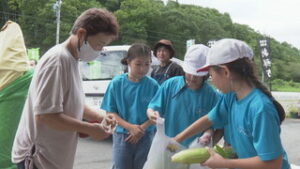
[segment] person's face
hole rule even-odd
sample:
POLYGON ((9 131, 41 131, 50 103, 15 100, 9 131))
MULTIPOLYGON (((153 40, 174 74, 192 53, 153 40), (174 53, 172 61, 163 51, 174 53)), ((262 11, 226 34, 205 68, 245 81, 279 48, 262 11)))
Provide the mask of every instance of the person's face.
POLYGON ((87 40, 92 48, 95 50, 100 51, 102 50, 104 46, 106 46, 112 42, 115 37, 114 35, 111 35, 103 33, 98 33, 98 34, 91 36, 88 37, 87 40))
POLYGON ((130 61, 129 61, 128 65, 130 69, 129 74, 133 77, 137 79, 140 79, 146 75, 149 70, 151 61, 149 56, 138 56, 140 57, 136 57, 130 61))
POLYGON ((160 46, 160 48, 159 46, 156 52, 157 59, 161 62, 165 63, 169 61, 170 59, 170 54, 171 54, 169 49, 168 48, 164 46, 160 46))
POLYGON ((218 70, 218 71, 213 68, 209 68, 209 72, 211 80, 213 85, 222 92, 225 93, 227 93, 231 91, 230 85, 230 81, 229 79, 227 70, 222 67, 221 66, 218 70))
POLYGON ((188 86, 190 88, 195 90, 201 87, 203 80, 203 76, 196 76, 191 74, 185 73, 185 79, 186 83, 188 86))
POLYGON ((81 28, 76 33, 78 40, 79 46, 83 46, 82 45, 85 41, 89 41, 88 42, 92 49, 94 49, 96 51, 100 51, 102 50, 104 46, 106 46, 112 42, 115 38, 115 36, 113 35, 108 34, 101 32, 97 34, 90 36, 89 36, 86 38, 87 33, 85 29, 81 28))

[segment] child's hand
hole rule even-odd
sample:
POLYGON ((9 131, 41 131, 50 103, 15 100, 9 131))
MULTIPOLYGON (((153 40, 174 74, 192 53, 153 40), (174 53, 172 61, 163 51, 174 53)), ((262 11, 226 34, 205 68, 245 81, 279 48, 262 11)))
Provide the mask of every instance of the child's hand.
POLYGON ((172 140, 178 143, 182 142, 184 140, 179 138, 179 134, 177 135, 176 136, 172 138, 172 140))
POLYGON ((226 159, 225 159, 220 155, 219 154, 214 152, 212 148, 209 148, 210 158, 200 165, 206 166, 210 168, 228 168, 224 165, 226 165, 226 159))
POLYGON ((150 110, 152 111, 147 111, 147 113, 148 117, 152 124, 156 124, 157 118, 161 117, 160 116, 158 111, 156 111, 150 110))
POLYGON ((140 125, 131 125, 129 129, 129 135, 125 140, 126 142, 134 144, 138 142, 140 138, 144 135, 144 131, 140 125))
POLYGON ((211 141, 212 136, 211 133, 207 132, 206 132, 199 138, 199 142, 204 145, 209 145, 211 141))
POLYGON ((130 134, 125 140, 127 142, 131 144, 135 144, 144 136, 142 135, 135 135, 135 136, 130 134))

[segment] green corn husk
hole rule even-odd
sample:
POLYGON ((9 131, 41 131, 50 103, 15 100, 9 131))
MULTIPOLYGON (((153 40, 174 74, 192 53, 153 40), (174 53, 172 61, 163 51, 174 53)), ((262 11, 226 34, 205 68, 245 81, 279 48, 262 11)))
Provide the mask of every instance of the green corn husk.
POLYGON ((205 148, 190 148, 192 149, 187 149, 179 152, 173 155, 171 159, 172 161, 172 162, 188 164, 197 163, 202 163, 206 161, 210 156, 210 155, 207 149, 205 148))
POLYGON ((215 145, 213 149, 213 150, 224 158, 228 158, 228 157, 226 153, 223 148, 222 149, 219 145, 215 145))
MULTIPOLYGON (((198 163, 202 163, 206 161, 210 156, 210 155, 207 148, 190 148, 192 149, 187 149, 179 152, 173 155, 171 159, 172 161, 172 162, 188 164, 198 163)), ((223 158, 232 158, 230 159, 236 158, 236 153, 234 152, 232 148, 221 148, 220 146, 216 145, 213 149, 216 153, 220 154, 223 158)))
POLYGON ((233 149, 234 148, 228 147, 227 148, 223 148, 224 152, 225 152, 227 157, 225 158, 232 159, 236 159, 237 157, 237 155, 233 149))
POLYGON ((223 157, 228 159, 232 159, 237 158, 237 156, 233 149, 234 148, 228 147, 221 148, 219 145, 215 145, 214 147, 214 151, 221 155, 223 157))

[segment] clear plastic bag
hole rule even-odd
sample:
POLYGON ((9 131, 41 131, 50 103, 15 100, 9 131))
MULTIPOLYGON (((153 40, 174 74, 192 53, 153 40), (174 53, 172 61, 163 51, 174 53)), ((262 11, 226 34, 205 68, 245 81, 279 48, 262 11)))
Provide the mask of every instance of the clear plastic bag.
MULTIPOLYGON (((191 144, 190 143, 189 148, 201 148, 206 147, 213 148, 213 142, 212 138, 211 138, 209 143, 207 144, 201 143, 199 138, 201 137, 196 137, 198 138, 195 138, 191 144)), ((201 164, 191 164, 189 167, 189 169, 209 169, 211 168, 204 166, 199 165, 201 164)), ((217 168, 220 169, 228 169, 226 168, 217 168)))
POLYGON ((114 117, 105 116, 105 119, 104 117, 100 124, 105 128, 106 132, 111 133, 113 133, 115 130, 117 126, 118 125, 111 126, 113 125, 109 124, 108 123, 109 118, 111 120, 115 120, 114 117))
POLYGON ((189 166, 185 164, 175 163, 171 162, 171 157, 176 153, 186 148, 173 140, 169 137, 165 135, 164 120, 163 118, 158 118, 157 121, 157 131, 154 137, 148 156, 147 160, 143 168, 144 169, 187 169, 190 167, 189 166))
MULTIPOLYGON (((208 147, 212 147, 212 140, 210 140, 209 144, 206 145, 202 143, 199 141, 199 137, 198 137, 196 138, 195 138, 191 144, 190 143, 189 148, 197 148, 208 147)), ((189 169, 210 169, 210 168, 203 166, 202 166, 199 164, 191 164, 189 167, 189 169)))

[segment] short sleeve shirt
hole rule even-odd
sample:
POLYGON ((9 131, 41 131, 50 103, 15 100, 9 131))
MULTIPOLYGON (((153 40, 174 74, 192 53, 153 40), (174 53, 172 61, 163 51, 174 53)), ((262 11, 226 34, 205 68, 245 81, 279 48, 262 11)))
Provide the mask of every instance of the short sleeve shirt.
MULTIPOLYGON (((158 91, 154 97, 151 101, 148 107, 156 111, 160 112, 160 115, 165 118, 165 132, 167 136, 171 137, 175 136, 181 132, 190 125, 201 117, 207 114, 215 105, 218 101, 219 97, 219 93, 214 90, 210 85, 205 82, 201 88, 197 90, 193 90, 189 88, 182 89, 183 86, 185 86, 185 81, 183 76, 178 76, 169 79, 163 83, 158 91)), ((201 135, 201 133, 183 141, 182 144, 188 146, 196 137, 201 135)))
POLYGON ((155 65, 151 73, 151 77, 155 79, 159 84, 161 84, 168 79, 175 76, 180 76, 184 75, 184 72, 181 66, 176 63, 171 61, 170 63, 165 66, 155 65))
POLYGON ((32 147, 35 146, 35 150, 36 152, 33 158, 35 164, 38 168, 65 169, 72 169, 76 150, 78 136, 77 132, 55 130, 41 123, 36 123, 35 115, 41 114, 58 113, 62 113, 70 117, 81 120, 83 115, 84 103, 84 98, 78 66, 78 62, 69 52, 65 46, 65 44, 61 44, 55 46, 45 53, 39 62, 36 68, 30 85, 28 97, 25 104, 16 135, 12 151, 12 160, 14 163, 18 163, 24 160, 26 155, 30 152, 32 147))
POLYGON ((282 169, 289 169, 289 165, 286 154, 282 146, 280 136, 280 120, 276 108, 270 99, 258 89, 253 89, 248 95, 240 100, 237 100, 234 93, 225 94, 217 105, 208 115, 209 120, 212 121, 214 127, 219 128, 223 128, 226 124, 226 136, 229 137, 230 143, 236 152, 239 158, 248 158, 258 156, 261 160, 266 161, 275 159, 281 155, 283 156, 282 169))
MULTIPOLYGON (((148 120, 146 112, 147 111, 147 107, 152 98, 158 90, 159 86, 157 82, 149 76, 145 76, 138 82, 133 82, 128 79, 128 75, 127 73, 115 77, 110 83, 108 87, 102 102, 101 109, 106 110, 104 111, 116 113, 124 120, 132 124, 141 124, 148 120)), ((116 132, 121 133, 129 133, 126 129, 121 126, 117 126, 116 132)), ((147 132, 154 131, 155 127, 152 125, 146 129, 147 132)))

